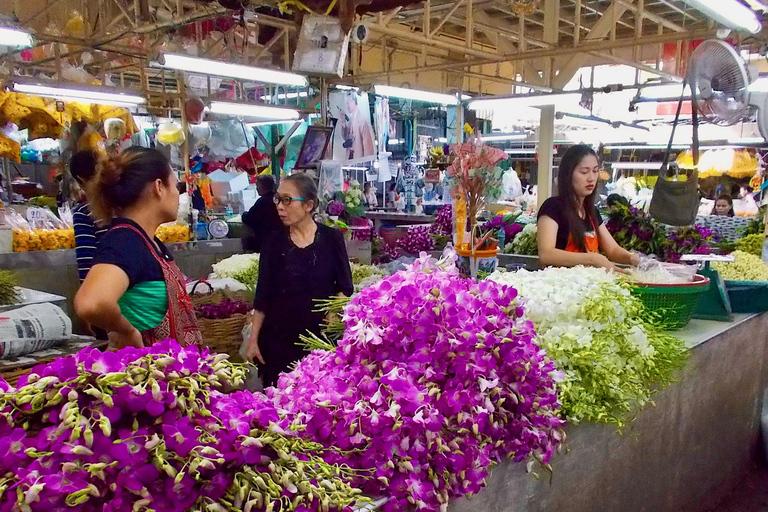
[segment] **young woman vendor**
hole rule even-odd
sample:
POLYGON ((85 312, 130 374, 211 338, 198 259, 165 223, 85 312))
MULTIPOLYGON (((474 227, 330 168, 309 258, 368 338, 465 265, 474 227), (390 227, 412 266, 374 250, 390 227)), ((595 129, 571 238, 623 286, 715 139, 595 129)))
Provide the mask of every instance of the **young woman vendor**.
POLYGON ((541 266, 559 266, 570 267, 579 265, 601 267, 612 270, 618 269, 613 263, 637 265, 640 257, 627 251, 619 246, 606 228, 594 203, 599 171, 599 164, 597 155, 591 147, 586 145, 577 145, 568 149, 563 156, 558 170, 558 195, 548 199, 543 203, 538 213, 538 252, 541 266))
POLYGON ((160 224, 176 220, 179 204, 177 180, 166 158, 158 150, 131 147, 118 155, 101 157, 97 164, 95 177, 88 184, 88 195, 92 211, 97 219, 112 226, 102 237, 93 260, 93 264, 75 298, 75 311, 81 319, 108 332, 112 344, 116 349, 128 346, 143 347, 171 337, 182 345, 201 344, 202 340, 191 301, 186 291, 184 278, 167 249, 154 235, 160 224))

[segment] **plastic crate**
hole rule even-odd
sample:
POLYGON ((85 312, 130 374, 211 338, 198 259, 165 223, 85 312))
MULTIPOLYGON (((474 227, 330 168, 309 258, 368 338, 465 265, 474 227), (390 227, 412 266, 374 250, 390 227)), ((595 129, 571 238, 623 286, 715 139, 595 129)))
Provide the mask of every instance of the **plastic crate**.
POLYGON ((733 313, 762 313, 768 311, 768 281, 740 281, 726 280, 725 283, 733 313))
POLYGON ((672 284, 651 284, 635 283, 632 289, 632 293, 639 298, 649 312, 658 316, 664 326, 671 330, 681 329, 688 324, 697 308, 702 295, 709 289, 710 279, 697 274, 692 283, 672 284))

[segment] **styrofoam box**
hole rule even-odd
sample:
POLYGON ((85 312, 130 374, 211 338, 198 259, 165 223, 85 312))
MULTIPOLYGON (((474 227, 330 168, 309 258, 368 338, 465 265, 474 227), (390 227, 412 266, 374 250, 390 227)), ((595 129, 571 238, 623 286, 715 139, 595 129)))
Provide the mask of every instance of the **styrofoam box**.
POLYGON ((221 170, 217 170, 207 175, 211 180, 211 189, 214 196, 221 197, 227 197, 228 193, 233 192, 238 192, 248 188, 249 184, 248 174, 244 172, 226 172, 221 170))

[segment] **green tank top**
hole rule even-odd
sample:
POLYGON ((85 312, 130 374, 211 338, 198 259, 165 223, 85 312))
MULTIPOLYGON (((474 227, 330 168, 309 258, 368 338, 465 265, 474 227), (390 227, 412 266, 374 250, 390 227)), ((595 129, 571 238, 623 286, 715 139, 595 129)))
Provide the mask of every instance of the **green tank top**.
POLYGON ((161 323, 168 310, 168 304, 167 287, 165 281, 146 281, 137 284, 126 291, 122 297, 118 300, 118 304, 124 317, 139 331, 144 331, 155 328, 161 323))

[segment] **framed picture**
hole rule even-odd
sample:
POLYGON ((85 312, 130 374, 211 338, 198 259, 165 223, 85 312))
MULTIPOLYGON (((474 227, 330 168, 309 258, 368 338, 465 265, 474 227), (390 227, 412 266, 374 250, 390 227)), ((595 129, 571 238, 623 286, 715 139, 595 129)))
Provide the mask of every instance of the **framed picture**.
POLYGON ((317 163, 323 159, 330 141, 333 131, 332 127, 309 126, 307 130, 295 167, 301 169, 315 168, 317 163))

